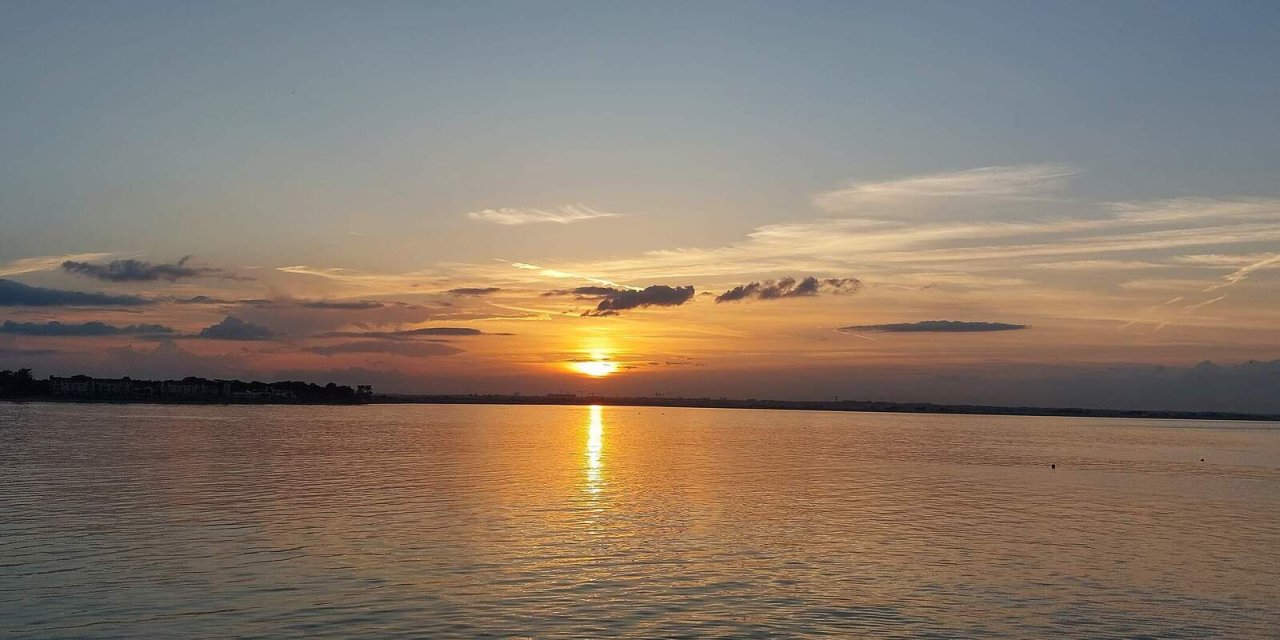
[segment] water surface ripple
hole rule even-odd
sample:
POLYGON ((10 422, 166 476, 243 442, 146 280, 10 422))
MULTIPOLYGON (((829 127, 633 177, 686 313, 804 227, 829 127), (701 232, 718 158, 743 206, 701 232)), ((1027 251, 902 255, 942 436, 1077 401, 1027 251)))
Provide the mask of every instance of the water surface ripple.
POLYGON ((1280 638, 1280 430, 1265 424, 1123 420, 605 407, 459 406, 286 407, 0 404, 0 636, 19 638, 803 637, 934 638, 1280 638))

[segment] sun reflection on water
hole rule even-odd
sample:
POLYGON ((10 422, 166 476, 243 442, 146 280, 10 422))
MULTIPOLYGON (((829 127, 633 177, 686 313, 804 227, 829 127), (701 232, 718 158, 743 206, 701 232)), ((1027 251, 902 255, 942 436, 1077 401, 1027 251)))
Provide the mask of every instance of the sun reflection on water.
POLYGON ((589 493, 596 494, 600 492, 603 486, 601 463, 601 456, 603 448, 603 429, 602 406, 592 404, 589 408, 589 418, 585 456, 586 456, 586 489, 589 493))

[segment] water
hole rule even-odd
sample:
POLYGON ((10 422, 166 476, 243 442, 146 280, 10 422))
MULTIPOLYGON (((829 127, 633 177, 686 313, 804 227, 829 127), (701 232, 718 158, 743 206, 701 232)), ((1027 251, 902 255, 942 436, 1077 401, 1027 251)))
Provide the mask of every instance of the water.
POLYGON ((0 636, 23 638, 332 637, 909 637, 1280 638, 1280 429, 1265 424, 605 407, 404 406, 331 407, 0 405, 0 636))

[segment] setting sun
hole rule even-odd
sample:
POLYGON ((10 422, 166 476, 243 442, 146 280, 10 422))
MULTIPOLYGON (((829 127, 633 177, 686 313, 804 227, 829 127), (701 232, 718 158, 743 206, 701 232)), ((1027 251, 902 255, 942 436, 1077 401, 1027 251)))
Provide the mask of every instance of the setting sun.
POLYGON ((593 361, 581 361, 571 363, 571 368, 580 373, 593 377, 605 377, 615 372, 618 367, 616 363, 604 360, 595 360, 593 361))

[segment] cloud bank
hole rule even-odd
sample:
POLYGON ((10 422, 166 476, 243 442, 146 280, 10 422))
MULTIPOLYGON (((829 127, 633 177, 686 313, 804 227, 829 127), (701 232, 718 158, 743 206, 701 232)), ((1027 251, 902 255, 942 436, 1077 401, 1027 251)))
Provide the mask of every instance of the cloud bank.
POLYGON ((373 301, 334 301, 319 300, 315 301, 307 301, 299 302, 298 305, 305 308, 314 309, 339 310, 349 310, 356 311, 382 308, 386 306, 384 303, 373 301))
POLYGON ((907 323, 899 323, 846 326, 836 330, 847 333, 860 332, 917 333, 927 332, 932 333, 998 332, 1027 329, 1028 325, 997 322, 982 322, 939 320, 931 320, 907 323))
POLYGON ((136 296, 81 292, 31 286, 10 280, 0 279, 0 306, 135 306, 149 304, 149 300, 136 296))
POLYGON ((448 290, 446 293, 458 296, 484 296, 493 294, 501 291, 500 287, 461 287, 448 290))
POLYGON ((436 342, 388 342, 373 340, 367 341, 348 342, 334 345, 311 347, 308 351, 325 356, 330 356, 346 354, 382 354, 416 358, 453 355, 464 351, 449 345, 436 342))
POLYGON ((99 321, 92 321, 81 323, 63 323, 56 321, 44 323, 23 323, 6 320, 0 327, 0 334, 36 336, 103 336, 153 334, 173 334, 175 329, 157 324, 138 324, 123 326, 112 326, 99 321))

